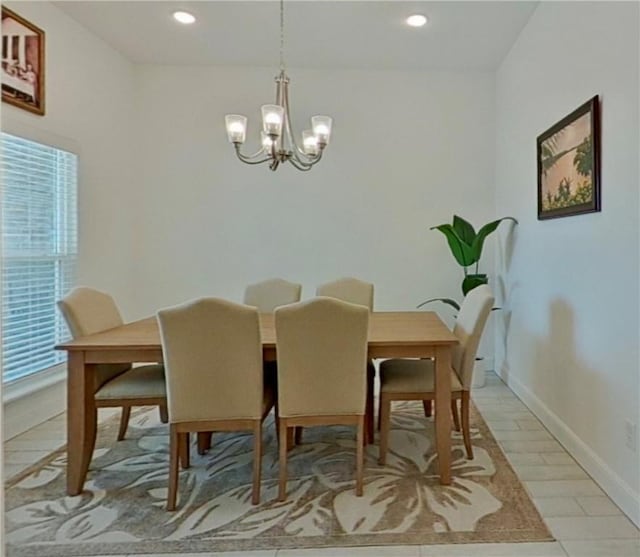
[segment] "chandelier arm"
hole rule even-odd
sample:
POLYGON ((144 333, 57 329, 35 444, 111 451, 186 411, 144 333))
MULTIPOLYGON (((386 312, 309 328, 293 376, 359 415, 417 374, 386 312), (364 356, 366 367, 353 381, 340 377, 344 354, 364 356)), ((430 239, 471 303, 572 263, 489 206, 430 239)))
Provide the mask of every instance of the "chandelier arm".
POLYGON ((319 151, 317 155, 309 155, 303 152, 297 152, 293 151, 291 154, 291 158, 296 160, 298 163, 311 166, 315 165, 321 159, 322 155, 322 151, 319 151))
POLYGON ((287 160, 297 169, 303 171, 308 171, 312 169, 313 164, 301 164, 295 157, 291 157, 287 160))
POLYGON ((254 154, 249 156, 245 155, 240 152, 240 144, 234 143, 236 155, 243 162, 249 164, 260 164, 271 160, 271 157, 267 157, 262 159, 256 160, 256 158, 263 152, 261 150, 254 154))

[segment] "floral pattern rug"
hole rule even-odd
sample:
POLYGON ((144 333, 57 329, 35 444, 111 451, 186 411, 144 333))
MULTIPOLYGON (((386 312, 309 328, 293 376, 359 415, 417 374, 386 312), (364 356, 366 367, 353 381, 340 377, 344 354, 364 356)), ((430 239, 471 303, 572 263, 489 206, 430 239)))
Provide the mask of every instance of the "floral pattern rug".
POLYGON ((472 408, 472 436, 475 458, 467 461, 460 434, 453 432, 453 483, 449 486, 439 485, 435 456, 433 418, 425 418, 419 401, 394 404, 387 465, 377 465, 378 445, 367 446, 364 497, 354 496, 355 433, 348 427, 305 428, 303 442, 289 453, 288 500, 277 502, 277 447, 272 417, 265 421, 261 505, 251 506, 252 436, 244 433, 214 434, 212 450, 200 457, 192 446, 191 468, 180 472, 178 509, 174 513, 165 511, 168 469, 168 427, 159 421, 157 409, 142 409, 133 416, 125 441, 116 442, 117 418, 100 426, 96 448, 83 494, 73 497, 65 496, 66 451, 60 450, 5 485, 5 532, 9 556, 125 555, 151 553, 176 553, 333 546, 483 542, 547 541, 553 539, 480 415, 472 408))

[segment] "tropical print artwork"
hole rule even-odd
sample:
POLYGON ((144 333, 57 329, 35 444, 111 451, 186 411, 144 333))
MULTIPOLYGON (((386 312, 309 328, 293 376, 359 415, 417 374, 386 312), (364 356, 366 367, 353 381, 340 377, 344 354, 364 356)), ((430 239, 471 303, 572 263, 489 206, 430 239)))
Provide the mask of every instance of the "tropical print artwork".
POLYGON ((542 143, 542 170, 543 174, 542 199, 543 210, 549 210, 592 202, 593 190, 592 176, 593 172, 593 155, 591 130, 589 114, 585 114, 570 125, 559 131, 542 143))
POLYGON ((547 132, 538 138, 539 194, 539 216, 567 214, 599 210, 596 150, 595 142, 597 137, 594 122, 595 99, 581 107, 547 132))
POLYGON ((10 556, 130 555, 140 553, 182 553, 296 547, 444 543, 466 541, 539 541, 551 539, 541 519, 485 425, 474 411, 472 432, 475 460, 466 460, 460 434, 453 433, 453 483, 449 486, 440 486, 434 448, 432 418, 425 418, 420 404, 402 403, 393 407, 387 466, 377 465, 377 445, 367 446, 364 497, 354 496, 354 431, 345 427, 305 429, 304 443, 290 452, 287 501, 277 502, 277 448, 272 420, 266 422, 261 505, 251 506, 252 437, 243 433, 215 434, 210 452, 200 457, 193 448, 191 467, 180 472, 178 509, 172 513, 165 511, 168 468, 168 427, 159 421, 156 409, 145 409, 132 418, 127 440, 115 442, 117 423, 101 428, 84 492, 75 498, 64 495, 66 455, 63 450, 7 487, 5 506, 6 539, 10 556))

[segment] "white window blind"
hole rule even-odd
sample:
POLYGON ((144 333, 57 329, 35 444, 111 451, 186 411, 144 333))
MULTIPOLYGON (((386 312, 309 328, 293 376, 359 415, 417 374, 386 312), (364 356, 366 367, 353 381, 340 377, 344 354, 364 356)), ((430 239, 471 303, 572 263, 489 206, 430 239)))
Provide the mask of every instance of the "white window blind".
POLYGON ((64 361, 66 355, 52 348, 69 336, 55 302, 62 297, 74 283, 74 271, 77 253, 77 156, 73 153, 11 135, 2 132, 2 154, 1 159, 2 181, 2 294, 2 358, 3 382, 7 383, 44 370, 64 361))

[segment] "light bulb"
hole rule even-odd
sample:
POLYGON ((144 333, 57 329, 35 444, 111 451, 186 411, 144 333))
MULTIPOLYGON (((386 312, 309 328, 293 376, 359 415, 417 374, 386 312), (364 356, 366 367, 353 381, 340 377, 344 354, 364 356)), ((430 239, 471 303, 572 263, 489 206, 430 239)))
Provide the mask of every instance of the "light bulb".
POLYGON ((273 136, 280 136, 284 117, 284 107, 277 105, 265 105, 260 109, 262 110, 263 124, 263 131, 267 134, 273 136))
POLYGON ((247 117, 240 115, 230 114, 225 116, 226 128, 229 142, 234 143, 244 143, 246 136, 247 117))
POLYGON ((306 130, 302 132, 303 146, 303 150, 305 154, 313 156, 318 153, 318 140, 316 136, 312 130, 306 130))
POLYGON ((318 115, 311 118, 313 132, 317 138, 318 143, 324 145, 328 144, 330 138, 332 125, 332 121, 331 117, 318 115))

